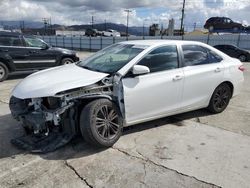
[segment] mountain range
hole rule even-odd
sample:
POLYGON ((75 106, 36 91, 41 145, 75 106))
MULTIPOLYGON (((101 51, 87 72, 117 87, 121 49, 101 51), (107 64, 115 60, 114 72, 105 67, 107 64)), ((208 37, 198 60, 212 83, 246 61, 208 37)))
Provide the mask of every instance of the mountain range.
MULTIPOLYGON (((7 21, 3 20, 1 21, 0 22, 0 26, 1 26, 5 29, 13 29, 28 28, 32 28, 36 29, 40 28, 44 28, 44 24, 43 22, 33 21, 7 21)), ((126 27, 124 24, 106 23, 102 23, 98 24, 94 24, 93 27, 94 28, 98 30, 103 31, 107 29, 112 29, 116 30, 120 32, 126 32, 126 27)), ((92 27, 92 25, 72 25, 68 26, 57 24, 53 24, 51 27, 56 30, 73 30, 77 31, 92 27)), ((145 35, 148 35, 148 32, 149 28, 147 27, 132 26, 128 28, 128 32, 132 35, 143 35, 143 31, 145 35)))

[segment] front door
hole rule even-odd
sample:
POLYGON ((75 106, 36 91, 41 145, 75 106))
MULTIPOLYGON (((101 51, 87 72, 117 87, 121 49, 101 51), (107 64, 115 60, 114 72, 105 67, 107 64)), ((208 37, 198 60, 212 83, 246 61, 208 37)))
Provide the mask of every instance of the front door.
POLYGON ((27 54, 27 61, 24 63, 28 63, 28 66, 35 69, 36 68, 42 68, 51 67, 56 65, 56 54, 49 50, 47 45, 41 40, 37 38, 29 37, 25 37, 24 39, 26 44, 27 54))
POLYGON ((163 46, 156 49, 147 54, 142 60, 138 62, 138 65, 142 65, 146 66, 150 69, 150 73, 134 77, 125 76, 122 81, 123 85, 126 120, 127 125, 138 123, 162 117, 175 111, 180 107, 182 94, 183 82, 183 72, 182 68, 179 68, 178 61, 177 49, 175 45, 169 45, 167 46, 163 46))

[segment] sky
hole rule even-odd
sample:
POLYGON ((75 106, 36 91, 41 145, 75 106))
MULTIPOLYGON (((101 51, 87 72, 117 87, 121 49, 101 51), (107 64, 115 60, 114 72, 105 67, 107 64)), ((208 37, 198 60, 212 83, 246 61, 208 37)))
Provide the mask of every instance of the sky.
MULTIPOLYGON (((90 24, 93 15, 94 23, 98 23, 111 22, 126 25, 127 19, 127 13, 123 10, 128 9, 132 11, 129 16, 129 26, 148 26, 155 22, 165 27, 167 27, 169 19, 174 18, 175 22, 175 28, 179 28, 180 24, 181 12, 183 0, 0 0, 0 20, 15 20, 42 21, 43 18, 51 18, 53 24, 73 25, 76 24, 90 24)), ((185 29, 193 28, 195 23, 197 28, 202 28, 205 22, 209 17, 216 16, 224 16, 229 17, 233 20, 242 23, 246 25, 250 25, 250 0, 186 0, 185 9, 184 25, 185 29)))

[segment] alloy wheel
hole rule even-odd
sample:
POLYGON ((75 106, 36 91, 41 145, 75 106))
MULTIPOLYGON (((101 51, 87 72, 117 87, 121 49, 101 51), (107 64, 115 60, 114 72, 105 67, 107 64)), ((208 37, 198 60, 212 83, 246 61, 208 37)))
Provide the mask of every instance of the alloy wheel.
POLYGON ((112 139, 115 137, 119 130, 120 125, 118 123, 118 115, 116 111, 111 107, 107 105, 103 105, 105 106, 101 106, 99 110, 97 111, 95 121, 95 125, 97 132, 99 135, 101 137, 105 139, 112 139))
POLYGON ((216 110, 217 109, 219 111, 223 110, 224 109, 225 109, 229 102, 231 95, 230 90, 228 90, 228 87, 219 87, 215 94, 214 95, 213 104, 216 110))
POLYGON ((5 67, 0 66, 0 80, 5 77, 6 73, 5 69, 3 68, 5 67))

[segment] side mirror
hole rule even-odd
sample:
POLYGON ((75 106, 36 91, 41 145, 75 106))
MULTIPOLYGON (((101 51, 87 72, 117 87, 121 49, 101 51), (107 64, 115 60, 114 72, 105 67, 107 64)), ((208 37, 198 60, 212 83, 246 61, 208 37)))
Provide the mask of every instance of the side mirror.
POLYGON ((45 43, 44 43, 42 47, 40 48, 43 50, 47 50, 49 47, 49 45, 45 43))
POLYGON ((138 75, 146 74, 150 72, 150 70, 147 66, 139 65, 134 65, 132 69, 132 71, 133 75, 137 76, 138 75))

